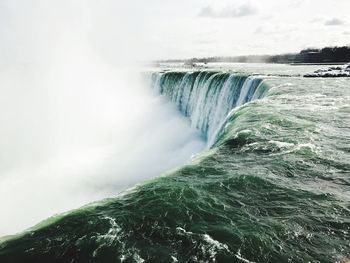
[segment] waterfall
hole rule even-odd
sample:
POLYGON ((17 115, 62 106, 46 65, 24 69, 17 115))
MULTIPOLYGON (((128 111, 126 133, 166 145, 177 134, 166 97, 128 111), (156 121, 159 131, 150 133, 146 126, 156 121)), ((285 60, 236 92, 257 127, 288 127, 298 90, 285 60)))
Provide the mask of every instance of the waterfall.
POLYGON ((267 89, 263 83, 263 79, 258 76, 248 76, 239 74, 209 71, 183 72, 171 72, 156 72, 151 74, 151 86, 159 93, 164 95, 176 104, 181 113, 190 119, 191 126, 199 130, 207 141, 209 146, 213 143, 228 114, 236 107, 240 106, 250 101, 258 99, 264 96, 267 89))

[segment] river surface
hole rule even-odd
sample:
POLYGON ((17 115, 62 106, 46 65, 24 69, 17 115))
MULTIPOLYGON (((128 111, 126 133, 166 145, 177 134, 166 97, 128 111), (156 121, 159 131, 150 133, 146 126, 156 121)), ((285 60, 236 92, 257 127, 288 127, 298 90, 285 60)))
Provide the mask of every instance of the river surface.
POLYGON ((253 64, 216 64, 209 68, 195 69, 186 69, 173 65, 152 70, 150 87, 157 94, 173 102, 179 110, 202 135, 207 142, 207 148, 188 163, 151 180, 146 181, 114 198, 106 199, 61 215, 50 218, 22 234, 4 238, 0 244, 0 262, 341 262, 350 258, 350 78, 306 79, 302 75, 313 71, 320 66, 300 66, 253 64))

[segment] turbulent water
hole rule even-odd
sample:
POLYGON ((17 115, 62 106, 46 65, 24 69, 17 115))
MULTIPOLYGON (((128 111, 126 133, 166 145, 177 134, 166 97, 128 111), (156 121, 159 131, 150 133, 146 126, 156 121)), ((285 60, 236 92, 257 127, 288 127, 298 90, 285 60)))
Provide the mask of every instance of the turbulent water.
POLYGON ((350 80, 345 78, 333 79, 305 79, 299 76, 301 71, 313 71, 309 67, 295 68, 288 66, 258 66, 244 67, 238 65, 230 71, 220 69, 195 71, 175 70, 151 73, 151 89, 174 102, 180 112, 189 118, 192 126, 198 129, 207 140, 209 148, 190 163, 176 170, 138 186, 115 198, 101 201, 62 215, 53 217, 21 234, 3 239, 0 245, 0 262, 266 262, 343 262, 350 257, 350 80))

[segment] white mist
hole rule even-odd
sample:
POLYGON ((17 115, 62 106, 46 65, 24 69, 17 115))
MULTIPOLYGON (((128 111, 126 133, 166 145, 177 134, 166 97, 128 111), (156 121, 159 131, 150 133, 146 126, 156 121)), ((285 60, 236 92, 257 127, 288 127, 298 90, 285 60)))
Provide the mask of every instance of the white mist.
POLYGON ((107 1, 95 12, 96 1, 53 1, 3 1, 2 5, 7 8, 7 25, 13 34, 3 30, 3 42, 7 52, 0 52, 2 60, 0 71, 0 212, 0 236, 18 232, 54 214, 69 210, 102 198, 116 196, 119 192, 140 182, 159 175, 163 172, 187 161, 191 156, 204 148, 205 144, 195 131, 191 130, 188 121, 179 115, 175 107, 143 85, 140 73, 130 68, 130 63, 140 51, 133 52, 138 46, 133 42, 128 51, 126 43, 134 37, 134 25, 122 24, 120 18, 108 17, 108 29, 104 23, 93 18, 95 14, 108 13, 109 1, 107 1), (116 52, 107 57, 111 44, 105 49, 101 39, 106 40, 101 33, 97 34, 99 26, 103 32, 113 32, 116 52))

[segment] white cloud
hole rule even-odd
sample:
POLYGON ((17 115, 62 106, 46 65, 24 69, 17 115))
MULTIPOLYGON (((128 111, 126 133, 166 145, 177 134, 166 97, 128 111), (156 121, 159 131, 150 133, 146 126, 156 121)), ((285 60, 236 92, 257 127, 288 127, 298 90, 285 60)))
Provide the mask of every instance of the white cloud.
POLYGON ((289 6, 298 8, 299 7, 302 5, 307 3, 309 1, 307 0, 291 0, 290 4, 289 5, 289 6))
POLYGON ((296 31, 297 29, 297 27, 293 25, 285 24, 279 24, 267 23, 257 27, 255 31, 256 34, 273 35, 283 35, 286 33, 291 34, 291 33, 296 31))
POLYGON ((312 46, 323 47, 329 45, 343 45, 348 43, 349 35, 342 32, 350 31, 346 27, 350 22, 348 11, 350 7, 350 0, 337 0, 337 5, 330 5, 328 0, 286 0, 282 1, 270 0, 182 0, 175 1, 168 0, 151 0, 157 2, 157 9, 153 8, 150 17, 153 21, 152 25, 146 20, 147 28, 144 32, 149 46, 154 48, 154 53, 157 58, 173 58, 204 57, 220 55, 225 55, 229 56, 251 54, 268 54, 292 52, 296 52, 303 48, 312 46), (325 26, 326 21, 336 18, 345 22, 344 26, 325 26), (154 36, 159 36, 153 42, 154 36), (198 33, 204 33, 199 36, 198 33), (236 47, 232 47, 233 43, 236 47))
POLYGON ((325 20, 325 25, 328 26, 336 26, 345 24, 345 21, 342 20, 338 18, 332 18, 330 19, 326 21, 325 20))
POLYGON ((244 4, 232 6, 234 5, 226 6, 222 7, 224 8, 219 9, 215 9, 209 6, 203 7, 199 13, 199 16, 205 17, 222 18, 237 17, 241 17, 248 16, 256 14, 258 10, 256 6, 250 3, 242 3, 244 4))

